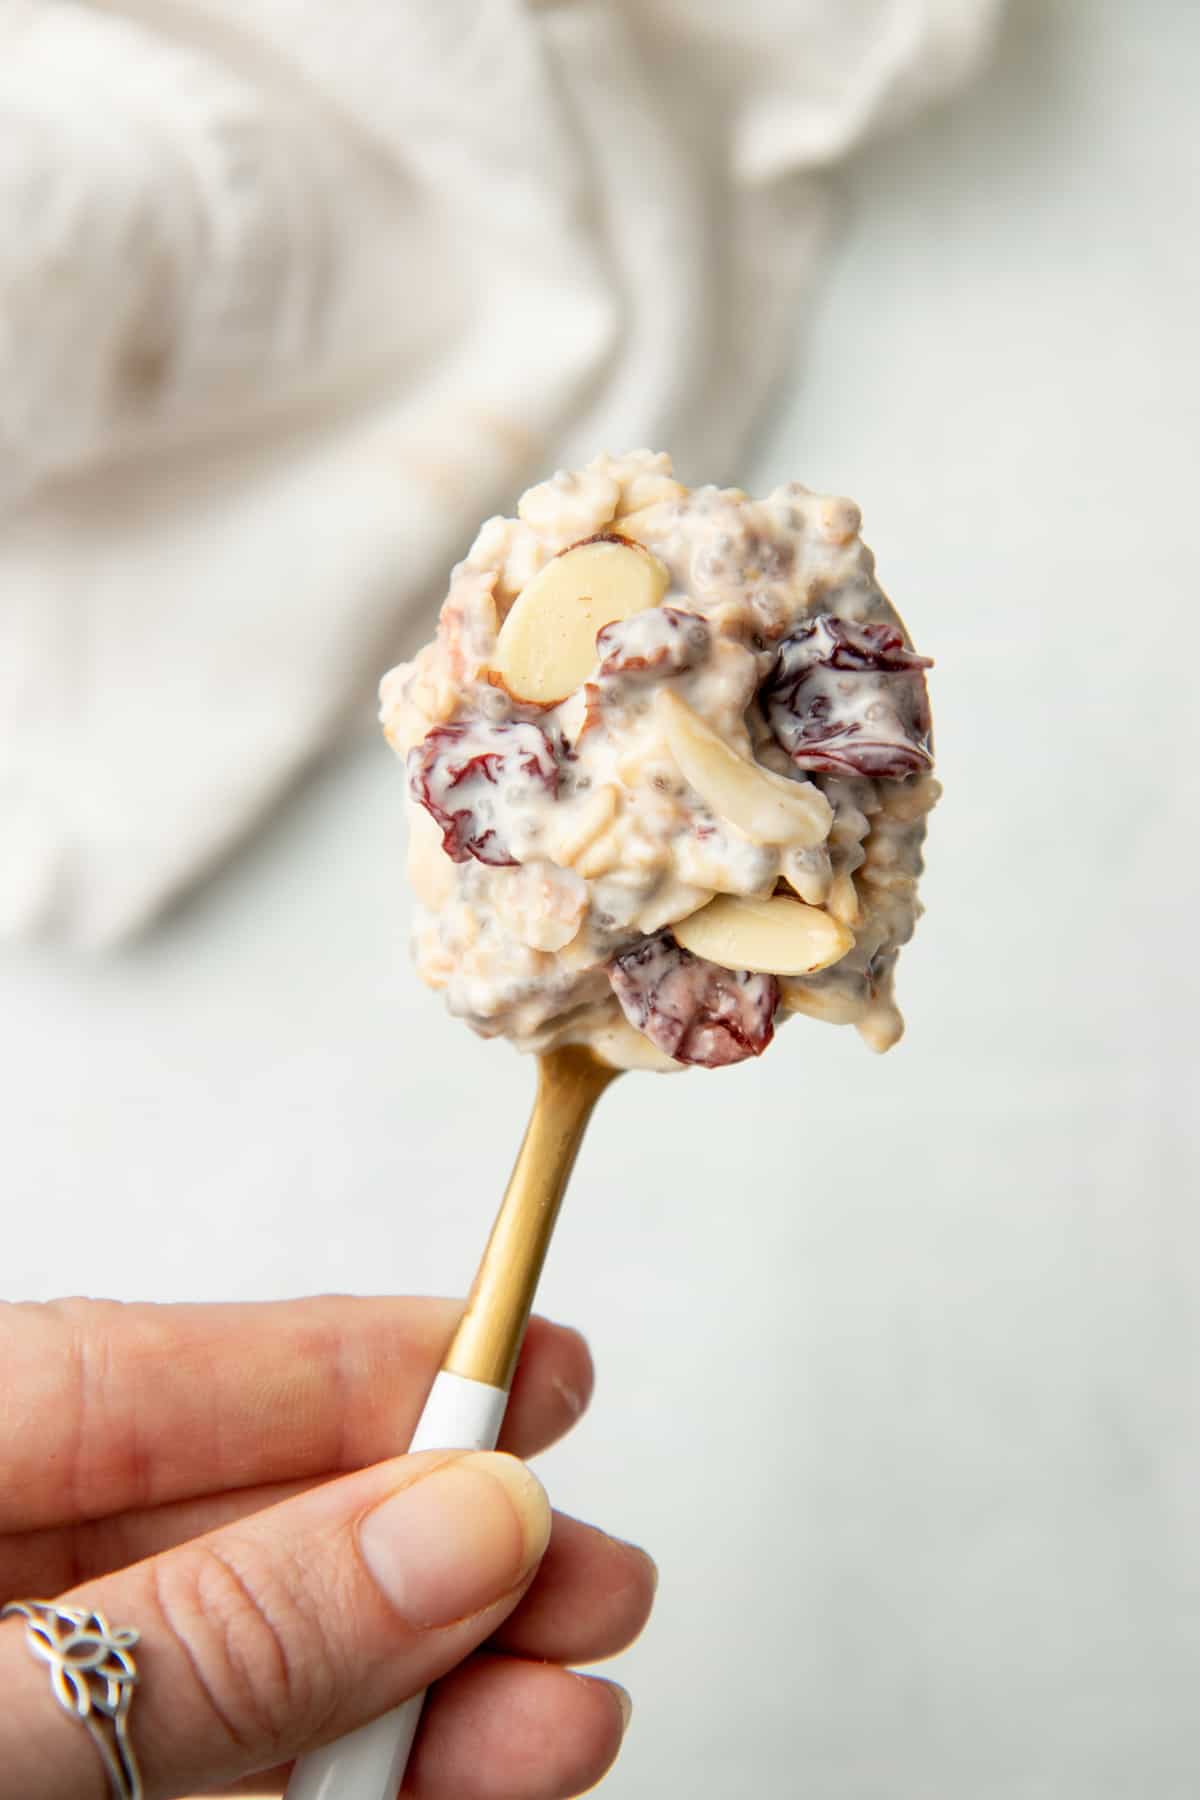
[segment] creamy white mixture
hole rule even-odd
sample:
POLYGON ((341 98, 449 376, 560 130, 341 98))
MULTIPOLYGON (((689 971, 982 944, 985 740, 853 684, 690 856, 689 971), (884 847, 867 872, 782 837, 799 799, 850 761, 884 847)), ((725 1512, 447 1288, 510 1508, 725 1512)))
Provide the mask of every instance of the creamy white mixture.
POLYGON ((559 474, 523 495, 516 519, 489 519, 453 576, 434 640, 381 684, 383 728, 409 769, 410 875, 421 905, 415 947, 419 972, 478 1033, 506 1036, 527 1051, 583 1041, 621 1067, 715 1066, 761 1052, 779 1021, 793 1013, 856 1026, 872 1049, 887 1050, 903 1030, 892 992, 896 954, 914 930, 925 816, 936 798, 923 667, 875 576, 855 505, 790 484, 757 501, 735 489, 683 488, 665 455, 639 452, 559 474))

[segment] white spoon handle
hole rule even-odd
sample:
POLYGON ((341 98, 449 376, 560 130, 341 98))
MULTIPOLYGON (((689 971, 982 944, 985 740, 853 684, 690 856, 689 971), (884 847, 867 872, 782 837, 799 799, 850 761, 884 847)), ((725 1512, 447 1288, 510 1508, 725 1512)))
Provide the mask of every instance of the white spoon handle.
MULTIPOLYGON (((421 1692, 393 1711, 329 1745, 298 1759, 286 1791, 286 1800, 396 1800, 426 1696, 421 1692)), ((508 1397, 505 1390, 443 1370, 437 1375, 409 1447, 412 1452, 436 1449, 490 1450, 496 1445, 508 1397)))

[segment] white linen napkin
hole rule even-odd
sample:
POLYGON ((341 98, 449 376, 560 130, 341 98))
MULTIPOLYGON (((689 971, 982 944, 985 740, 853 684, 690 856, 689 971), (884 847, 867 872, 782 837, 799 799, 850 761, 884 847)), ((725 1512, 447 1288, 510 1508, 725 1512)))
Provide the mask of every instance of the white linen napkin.
POLYGON ((380 672, 401 653, 480 520, 549 468, 642 444, 672 449, 685 480, 724 478, 799 335, 801 312, 821 259, 828 208, 824 172, 873 131, 892 125, 968 77, 984 53, 1002 0, 561 0, 438 0, 436 7, 379 0, 8 0, 0 12, 0 930, 102 945, 132 933, 235 846, 362 710, 380 672))

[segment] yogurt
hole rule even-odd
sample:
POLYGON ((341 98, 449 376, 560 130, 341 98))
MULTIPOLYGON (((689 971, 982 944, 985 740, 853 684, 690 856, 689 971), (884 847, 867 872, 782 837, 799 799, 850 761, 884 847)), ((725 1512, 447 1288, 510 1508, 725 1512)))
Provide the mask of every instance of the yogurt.
POLYGON ((419 903, 414 949, 419 973, 473 1029, 532 1051, 581 1042, 621 1068, 717 1067, 761 1053, 790 1014, 855 1026, 873 1050, 887 1050, 903 1030, 893 991, 896 957, 915 927, 926 815, 936 800, 925 668, 877 581, 855 506, 790 483, 757 500, 736 489, 684 488, 666 455, 641 451, 560 473, 523 495, 514 518, 490 518, 453 574, 434 640, 381 684, 381 722, 408 770, 409 874, 419 903))

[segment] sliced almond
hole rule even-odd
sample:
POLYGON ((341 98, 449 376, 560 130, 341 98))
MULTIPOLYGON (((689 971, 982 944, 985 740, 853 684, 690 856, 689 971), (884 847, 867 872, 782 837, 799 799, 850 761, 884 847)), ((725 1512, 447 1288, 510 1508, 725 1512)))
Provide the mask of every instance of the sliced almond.
POLYGON ((813 973, 838 961, 854 944, 854 934, 824 911, 780 895, 760 902, 723 894, 673 928, 677 941, 692 953, 731 969, 796 976, 813 973))
POLYGON ((600 833, 575 859, 574 866, 576 873, 586 880, 598 879, 619 866, 622 860, 625 838, 625 834, 620 825, 620 821, 616 820, 600 833))
POLYGON ((856 926, 861 918, 861 907, 853 876, 844 872, 836 877, 831 885, 826 904, 831 914, 848 927, 856 926))
POLYGON ((550 840, 550 849, 556 862, 564 866, 570 866, 612 822, 618 810, 618 790, 610 783, 605 783, 579 805, 555 810, 561 814, 557 832, 550 840))
POLYGON ((775 774, 735 752, 700 716, 670 689, 662 689, 656 701, 667 742, 682 774, 710 808, 755 843, 766 845, 792 844, 806 849, 825 841, 834 813, 823 793, 815 785, 775 774))
POLYGON ((801 900, 812 906, 823 906, 827 900, 832 887, 833 875, 828 850, 821 846, 809 851, 793 847, 785 849, 780 858, 780 874, 801 900))
POLYGON ((670 582, 668 572, 659 560, 640 547, 608 538, 578 545, 556 557, 536 574, 513 604, 499 632, 493 666, 503 685, 518 699, 542 705, 555 705, 579 687, 597 663, 596 635, 603 626, 660 603, 670 582))

